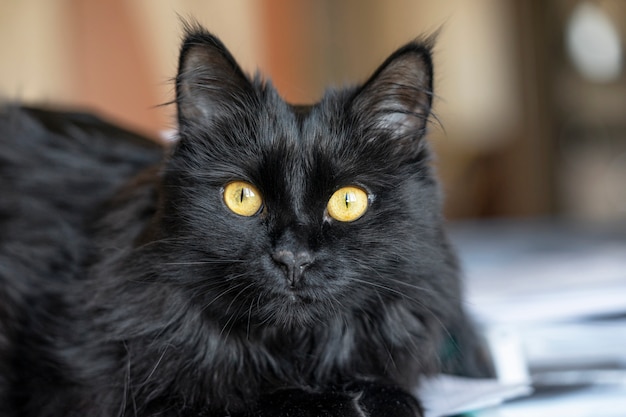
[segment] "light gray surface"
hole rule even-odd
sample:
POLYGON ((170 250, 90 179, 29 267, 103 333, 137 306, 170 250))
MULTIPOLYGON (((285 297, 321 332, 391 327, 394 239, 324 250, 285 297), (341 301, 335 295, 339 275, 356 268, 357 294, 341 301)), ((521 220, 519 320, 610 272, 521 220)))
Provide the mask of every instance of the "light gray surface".
POLYGON ((452 224, 450 228, 453 244, 458 248, 466 279, 467 308, 482 326, 493 351, 500 378, 508 383, 531 381, 536 389, 536 395, 476 414, 482 416, 528 416, 607 417, 626 416, 626 225, 585 225, 547 220, 523 221, 501 221, 452 224))

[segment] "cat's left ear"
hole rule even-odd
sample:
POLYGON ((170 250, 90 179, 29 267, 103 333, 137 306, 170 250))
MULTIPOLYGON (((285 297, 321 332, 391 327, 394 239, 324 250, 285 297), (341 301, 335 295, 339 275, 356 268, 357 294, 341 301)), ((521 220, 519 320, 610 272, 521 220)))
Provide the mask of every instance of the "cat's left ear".
POLYGON ((431 52, 434 38, 423 41, 415 41, 404 46, 391 55, 362 86, 352 101, 352 109, 354 113, 367 129, 383 130, 393 138, 413 141, 420 138, 424 135, 431 111, 433 92, 433 69, 431 52))
POLYGON ((255 101, 255 93, 251 83, 233 57, 220 40, 197 24, 185 24, 186 34, 180 54, 178 72, 176 80, 176 99, 179 127, 192 123, 210 124, 216 120, 246 109, 255 101))

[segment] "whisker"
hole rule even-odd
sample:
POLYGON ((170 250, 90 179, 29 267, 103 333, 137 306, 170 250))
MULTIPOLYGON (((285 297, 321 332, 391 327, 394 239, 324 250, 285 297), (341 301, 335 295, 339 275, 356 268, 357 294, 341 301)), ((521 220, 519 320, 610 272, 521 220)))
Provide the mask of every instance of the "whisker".
POLYGON ((145 385, 150 379, 153 375, 163 359, 170 345, 166 345, 163 351, 152 370, 141 384, 141 385, 145 385))
POLYGON ((368 285, 388 291, 401 296, 404 298, 405 294, 401 292, 390 287, 386 286, 382 284, 378 284, 373 282, 360 279, 353 277, 349 277, 348 279, 352 281, 368 285))
POLYGON ((248 316, 246 332, 246 339, 249 340, 251 324, 251 321, 252 309, 256 299, 256 297, 253 297, 251 301, 250 306, 248 310, 248 316))
POLYGON ((201 311, 204 311, 220 298, 230 292, 239 288, 244 283, 240 283, 233 286, 230 286, 225 290, 213 298, 210 302, 206 304, 202 307, 201 311))
MULTIPOLYGON (((239 291, 236 296, 232 299, 226 310, 227 311, 223 314, 228 314, 229 311, 233 304, 237 299, 240 295, 241 295, 249 288, 255 284, 252 282, 239 291)), ((222 336, 228 325, 238 314, 231 314, 229 318, 222 328, 221 333, 220 331, 220 336, 222 336)), ((230 330, 232 330, 232 325, 231 327, 226 335, 227 337, 230 333, 230 330)), ((234 326, 234 322, 233 320, 233 324, 234 326)))
MULTIPOLYGON (((408 299, 417 304, 425 310, 441 327, 444 332, 448 338, 453 339, 451 334, 447 327, 441 320, 434 311, 430 308, 424 303, 413 297, 407 297, 406 294, 387 286, 356 278, 350 277, 349 279, 357 282, 373 286, 374 287, 382 289, 401 296, 404 299, 408 299)), ((379 273, 373 268, 369 268, 374 272, 379 273)))
POLYGON ((214 264, 221 264, 240 263, 244 263, 247 261, 240 259, 214 259, 216 260, 194 261, 190 261, 164 262, 159 265, 193 265, 214 264))

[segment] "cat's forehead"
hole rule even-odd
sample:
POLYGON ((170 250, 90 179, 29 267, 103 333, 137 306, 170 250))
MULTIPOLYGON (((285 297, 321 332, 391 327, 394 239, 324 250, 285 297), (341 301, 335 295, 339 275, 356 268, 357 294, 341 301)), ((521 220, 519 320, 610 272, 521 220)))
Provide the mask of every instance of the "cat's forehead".
POLYGON ((318 102, 313 104, 291 104, 284 101, 276 94, 270 94, 266 99, 259 116, 259 123, 266 136, 259 138, 263 144, 272 145, 279 148, 284 147, 293 148, 302 154, 312 153, 316 154, 327 153, 336 154, 340 148, 354 145, 350 138, 354 132, 350 132, 349 123, 346 122, 347 115, 340 96, 332 95, 326 96, 318 102))
POLYGON ((333 127, 337 122, 318 105, 292 105, 284 102, 279 105, 268 106, 266 110, 268 116, 262 118, 259 124, 260 130, 256 139, 261 150, 260 155, 262 164, 272 163, 276 170, 276 174, 290 176, 312 176, 311 170, 318 164, 332 165, 334 159, 341 153, 337 150, 344 145, 345 139, 342 135, 338 135, 333 127))
POLYGON ((258 107, 223 120, 215 129, 207 128, 209 139, 204 152, 208 153, 207 167, 217 176, 216 181, 240 179, 249 180, 263 188, 274 188, 296 187, 301 191, 312 186, 327 193, 339 187, 353 184, 366 186, 388 181, 384 178, 391 174, 390 147, 365 138, 362 127, 348 111, 349 91, 334 91, 325 95, 320 102, 310 105, 293 105, 286 102, 274 91, 263 91, 258 93, 261 98, 258 107))

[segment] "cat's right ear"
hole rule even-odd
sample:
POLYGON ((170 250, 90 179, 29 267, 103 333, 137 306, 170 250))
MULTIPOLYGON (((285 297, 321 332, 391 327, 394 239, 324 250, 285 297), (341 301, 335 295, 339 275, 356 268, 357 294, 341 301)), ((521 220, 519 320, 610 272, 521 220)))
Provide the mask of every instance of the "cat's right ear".
POLYGON ((179 127, 181 129, 191 124, 211 124, 216 120, 244 108, 249 108, 250 102, 255 100, 254 90, 251 83, 233 57, 219 39, 198 25, 191 25, 187 24, 185 30, 185 37, 179 59, 179 65, 176 81, 176 99, 179 127))

